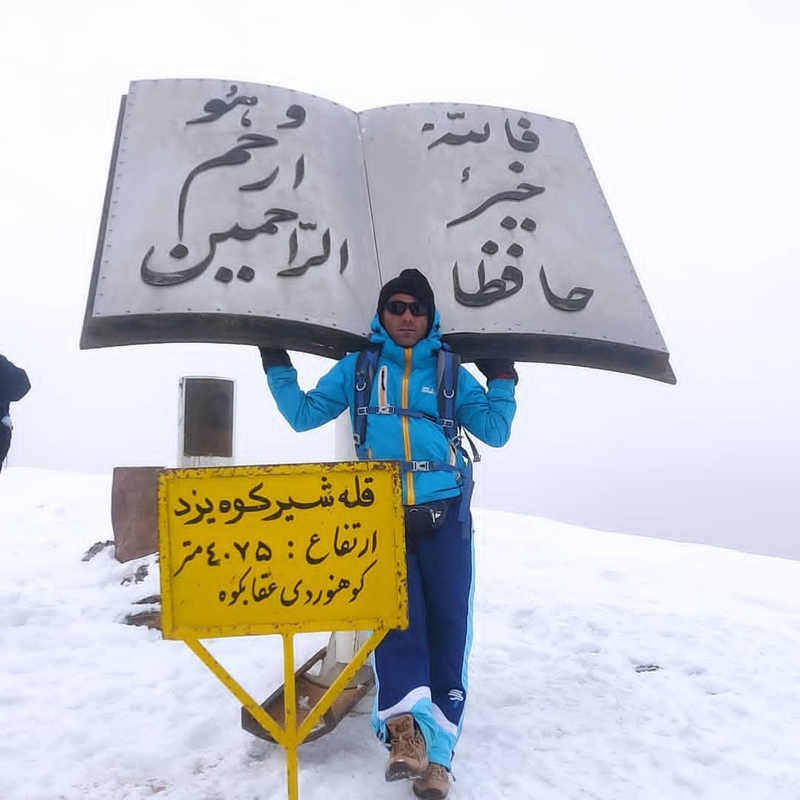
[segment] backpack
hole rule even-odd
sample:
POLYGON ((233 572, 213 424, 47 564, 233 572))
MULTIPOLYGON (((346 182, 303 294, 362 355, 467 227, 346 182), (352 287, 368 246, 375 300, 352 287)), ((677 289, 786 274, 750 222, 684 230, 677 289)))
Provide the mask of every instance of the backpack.
POLYGON ((416 418, 426 418, 441 426, 451 446, 463 455, 466 466, 463 470, 449 463, 428 461, 400 461, 402 472, 441 470, 455 472, 463 472, 462 497, 459 513, 459 521, 464 522, 467 518, 474 482, 472 475, 472 463, 480 461, 480 455, 471 439, 454 418, 459 368, 462 359, 445 345, 437 353, 437 417, 414 409, 397 409, 393 406, 370 406, 369 402, 381 349, 381 345, 372 345, 360 352, 356 362, 353 405, 354 413, 353 439, 358 456, 363 459, 367 457, 366 442, 367 422, 369 414, 398 414, 416 418), (471 454, 467 452, 462 443, 462 434, 470 444, 471 454))

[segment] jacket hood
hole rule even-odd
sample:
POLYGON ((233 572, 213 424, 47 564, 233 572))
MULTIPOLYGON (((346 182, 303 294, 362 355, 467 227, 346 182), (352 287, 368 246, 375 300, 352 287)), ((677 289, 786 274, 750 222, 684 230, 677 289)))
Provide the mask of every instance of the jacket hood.
MULTIPOLYGON (((384 356, 402 363, 404 358, 404 348, 395 343, 381 323, 377 313, 372 317, 370 342, 381 345, 384 356)), ((440 315, 437 308, 434 314, 433 324, 430 332, 417 343, 412 349, 413 357, 432 355, 441 350, 440 315)))

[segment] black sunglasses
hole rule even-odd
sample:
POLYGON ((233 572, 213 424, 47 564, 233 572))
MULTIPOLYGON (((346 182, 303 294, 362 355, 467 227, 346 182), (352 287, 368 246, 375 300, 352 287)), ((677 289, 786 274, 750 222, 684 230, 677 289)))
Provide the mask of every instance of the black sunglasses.
POLYGON ((390 300, 384 306, 385 310, 394 315, 402 316, 408 308, 411 312, 414 317, 428 316, 428 307, 426 303, 419 301, 408 302, 396 300, 390 300))

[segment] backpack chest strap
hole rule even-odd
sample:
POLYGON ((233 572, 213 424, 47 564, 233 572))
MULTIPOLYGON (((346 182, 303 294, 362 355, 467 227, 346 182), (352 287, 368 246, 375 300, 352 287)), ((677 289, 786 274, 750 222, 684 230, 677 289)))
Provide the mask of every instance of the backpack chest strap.
POLYGON ((356 408, 356 416, 365 416, 370 414, 387 415, 391 415, 395 414, 408 417, 426 419, 439 425, 445 428, 450 428, 454 427, 454 421, 451 419, 445 419, 413 409, 397 408, 392 405, 384 406, 362 406, 356 408))
POLYGON ((400 461, 401 471, 408 472, 425 472, 438 471, 461 472, 462 470, 457 466, 449 464, 445 462, 433 461, 400 461))

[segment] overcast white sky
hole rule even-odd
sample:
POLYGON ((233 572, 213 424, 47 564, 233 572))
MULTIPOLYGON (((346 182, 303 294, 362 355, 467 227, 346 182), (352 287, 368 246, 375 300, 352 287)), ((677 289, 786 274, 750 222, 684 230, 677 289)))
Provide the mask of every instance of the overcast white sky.
MULTIPOLYGON (((217 374, 237 381, 237 462, 271 463, 332 457, 333 431, 295 436, 273 409, 254 348, 223 346, 145 346, 81 352, 78 347, 120 98, 132 79, 171 77, 222 78, 284 86, 328 98, 356 110, 402 102, 467 102, 516 108, 573 121, 580 133, 671 354, 678 386, 573 367, 522 365, 514 440, 479 464, 476 504, 611 529, 800 557, 798 478, 800 379, 795 361, 800 338, 796 307, 800 293, 800 246, 797 235, 800 121, 796 97, 800 8, 794 0, 648 3, 520 0, 487 5, 425 2, 275 3, 139 2, 131 6, 76 0, 68 4, 49 2, 4 11, 0 63, 7 87, 0 111, 0 235, 0 351, 29 371, 34 390, 12 410, 17 427, 10 462, 19 465, 101 472, 117 465, 176 464, 179 377, 217 374)), ((308 356, 297 356, 302 384, 309 387, 330 364, 308 356)))

